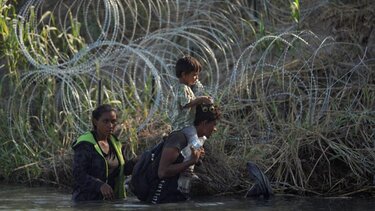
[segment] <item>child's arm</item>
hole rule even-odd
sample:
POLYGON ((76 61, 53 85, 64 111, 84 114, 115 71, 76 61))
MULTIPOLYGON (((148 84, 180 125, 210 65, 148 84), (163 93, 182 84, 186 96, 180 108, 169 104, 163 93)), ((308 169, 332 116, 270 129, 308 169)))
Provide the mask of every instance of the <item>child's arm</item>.
POLYGON ((213 102, 212 97, 208 96, 201 96, 197 97, 193 100, 191 101, 182 108, 190 108, 196 106, 200 104, 212 104, 213 102))

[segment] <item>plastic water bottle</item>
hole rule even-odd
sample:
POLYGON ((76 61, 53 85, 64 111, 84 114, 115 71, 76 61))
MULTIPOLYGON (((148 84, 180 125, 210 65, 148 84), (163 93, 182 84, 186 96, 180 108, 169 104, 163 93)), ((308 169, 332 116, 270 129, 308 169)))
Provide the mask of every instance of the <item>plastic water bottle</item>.
POLYGON ((191 152, 190 146, 192 145, 188 144, 186 147, 181 150, 181 153, 184 158, 185 158, 185 161, 189 156, 190 158, 191 152))
POLYGON ((207 137, 205 136, 201 136, 203 137, 193 139, 191 144, 188 144, 187 147, 185 147, 182 151, 181 149, 181 154, 185 157, 183 158, 187 158, 191 156, 191 151, 190 147, 192 146, 195 150, 200 149, 204 144, 204 143, 207 139, 207 137))
POLYGON ((204 144, 204 143, 207 139, 207 137, 205 136, 203 136, 199 138, 194 140, 192 144, 192 145, 194 149, 198 149, 202 147, 204 144))
MULTIPOLYGON (((181 149, 181 153, 184 157, 184 160, 186 160, 190 159, 191 153, 191 145, 194 149, 198 149, 202 147, 207 137, 205 136, 199 138, 196 136, 191 142, 193 143, 188 144, 182 151, 181 149)), ((186 194, 190 193, 192 175, 188 176, 182 173, 181 173, 178 180, 178 190, 183 193, 186 194)), ((189 167, 189 168, 191 172, 192 173, 194 169, 194 166, 195 165, 189 167)), ((197 177, 195 174, 194 175, 197 177)))

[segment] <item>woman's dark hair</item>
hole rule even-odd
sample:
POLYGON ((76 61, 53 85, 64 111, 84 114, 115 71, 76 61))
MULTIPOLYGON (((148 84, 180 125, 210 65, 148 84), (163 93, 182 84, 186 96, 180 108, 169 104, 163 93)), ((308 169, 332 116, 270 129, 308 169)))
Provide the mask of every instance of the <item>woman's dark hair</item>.
POLYGON ((202 67, 198 60, 196 58, 189 56, 184 56, 184 57, 179 59, 176 63, 176 67, 175 68, 176 72, 176 76, 177 78, 181 78, 182 77, 182 73, 188 74, 192 72, 200 72, 202 69, 202 67))
POLYGON ((198 126, 201 122, 205 121, 209 122, 218 120, 219 119, 220 119, 221 114, 220 109, 216 106, 212 104, 201 104, 196 107, 196 113, 194 123, 195 126, 198 126))
MULTIPOLYGON (((99 106, 94 110, 92 112, 92 120, 99 120, 99 119, 102 115, 104 113, 113 111, 116 112, 116 111, 111 105, 107 104, 103 104, 99 106)), ((93 123, 93 128, 96 129, 96 127, 93 123)))

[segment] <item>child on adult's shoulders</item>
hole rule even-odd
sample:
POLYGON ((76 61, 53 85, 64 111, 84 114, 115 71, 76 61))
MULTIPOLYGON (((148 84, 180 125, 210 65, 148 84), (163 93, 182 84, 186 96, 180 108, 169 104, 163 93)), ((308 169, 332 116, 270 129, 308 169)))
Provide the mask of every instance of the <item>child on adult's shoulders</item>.
POLYGON ((190 87, 196 84, 200 75, 198 75, 202 69, 201 65, 198 60, 193 57, 189 56, 185 56, 179 59, 176 64, 176 75, 179 81, 178 85, 177 94, 177 115, 172 124, 172 130, 179 130, 185 127, 193 125, 195 114, 195 107, 200 104, 213 104, 212 97, 208 96, 196 96, 190 87))
MULTIPOLYGON (((174 119, 172 123, 172 130, 174 131, 181 130, 187 138, 188 146, 189 150, 193 143, 202 142, 198 137, 194 126, 193 125, 194 120, 196 111, 196 106, 202 104, 212 104, 213 102, 212 97, 208 96, 196 96, 191 88, 193 86, 198 82, 199 88, 202 89, 203 87, 198 80, 202 67, 198 60, 193 57, 189 56, 185 56, 179 59, 176 64, 176 76, 179 81, 177 93, 177 114, 174 119)), ((194 166, 192 166, 181 174, 178 182, 179 184, 179 190, 184 193, 188 193, 190 188, 186 188, 189 186, 191 178, 198 178, 194 173, 194 166)), ((190 159, 187 155, 184 159, 190 159)))

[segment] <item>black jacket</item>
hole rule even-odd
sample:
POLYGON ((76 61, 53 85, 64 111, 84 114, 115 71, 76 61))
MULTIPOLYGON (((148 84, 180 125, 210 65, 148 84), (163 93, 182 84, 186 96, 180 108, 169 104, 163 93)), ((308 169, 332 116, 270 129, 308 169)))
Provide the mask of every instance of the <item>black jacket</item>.
MULTIPOLYGON (((87 142, 82 142, 73 147, 74 151, 73 170, 73 174, 75 181, 73 189, 73 195, 72 197, 74 201, 100 200, 104 200, 100 190, 101 185, 106 182, 106 165, 104 160, 102 156, 95 151, 94 145, 87 142)), ((124 174, 127 175, 131 174, 134 165, 134 161, 132 160, 130 161, 125 161, 124 174)), ((114 178, 120 173, 118 168, 110 175, 109 175, 107 183, 114 189, 115 180, 114 178)))
MULTIPOLYGON (((105 183, 106 177, 106 165, 104 159, 97 153, 92 144, 86 142, 82 142, 73 148, 74 150, 73 171, 73 175, 75 179, 75 182, 73 190, 73 201, 96 200, 102 200, 103 197, 100 191, 101 185, 105 183)), ((114 181, 111 182, 114 183, 114 181)))

